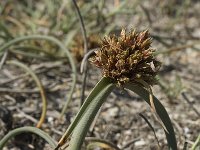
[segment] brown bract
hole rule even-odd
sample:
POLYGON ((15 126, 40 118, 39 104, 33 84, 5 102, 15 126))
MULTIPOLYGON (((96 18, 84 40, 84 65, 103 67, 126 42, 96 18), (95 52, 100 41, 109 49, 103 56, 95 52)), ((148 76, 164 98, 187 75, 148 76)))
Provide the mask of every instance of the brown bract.
POLYGON ((160 67, 160 62, 154 58, 153 53, 155 50, 151 48, 152 41, 149 34, 148 30, 141 32, 137 32, 133 30, 127 34, 125 29, 122 29, 121 33, 119 37, 115 35, 105 37, 102 41, 101 47, 99 50, 95 51, 95 55, 90 59, 93 64, 102 69, 103 76, 109 77, 113 79, 117 82, 119 86, 123 86, 125 83, 132 82, 137 82, 138 79, 141 79, 151 85, 155 83, 155 77, 160 67))

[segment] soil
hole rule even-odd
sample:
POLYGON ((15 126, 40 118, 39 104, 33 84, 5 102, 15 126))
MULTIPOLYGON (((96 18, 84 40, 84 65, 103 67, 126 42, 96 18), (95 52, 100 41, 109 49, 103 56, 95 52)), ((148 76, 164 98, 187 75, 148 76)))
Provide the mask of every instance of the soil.
MULTIPOLYGON (((147 1, 138 5, 135 9, 135 14, 129 19, 125 14, 117 16, 114 20, 117 26, 136 27, 140 30, 148 28, 152 34, 153 40, 153 45, 157 50, 158 54, 156 57, 163 63, 159 73, 159 80, 161 85, 156 85, 152 88, 155 96, 159 99, 166 109, 172 121, 175 131, 178 144, 178 149, 190 148, 200 134, 200 86, 200 42, 200 11, 200 2, 191 0, 187 7, 182 5, 180 1, 171 1, 170 5, 165 2, 154 1, 151 3, 147 1), (125 21, 118 19, 123 16, 125 21), (158 9, 154 8, 158 5, 158 9)), ((154 129, 160 145, 161 149, 167 149, 167 145, 163 129, 153 116, 150 108, 145 101, 135 94, 129 91, 116 89, 109 96, 99 112, 95 125, 91 127, 87 137, 95 137, 111 142, 123 150, 138 150, 142 149, 149 150, 159 149, 156 139, 152 130, 141 116, 141 113, 150 122, 154 129)), ((67 60, 60 60, 28 58, 19 54, 14 55, 9 53, 6 60, 16 59, 24 63, 35 72, 42 83, 46 93, 48 103, 46 119, 41 129, 48 133, 54 139, 58 141, 71 122, 78 111, 80 106, 81 81, 82 75, 78 73, 76 88, 71 102, 62 120, 59 120, 61 110, 66 100, 66 97, 70 90, 72 80, 71 75, 71 68, 67 60)), ((42 104, 40 93, 33 79, 21 69, 13 65, 5 63, 0 71, 0 139, 2 139, 9 131, 18 127, 27 126, 36 126, 41 114, 42 104)), ((49 146, 39 136, 24 133, 16 136, 7 144, 3 150, 28 150, 37 149, 35 150, 49 149, 49 146)), ((89 64, 88 74, 86 88, 86 97, 101 77, 101 70, 100 70, 89 64)), ((84 146, 90 142, 89 138, 85 142, 84 146)), ((80 67, 80 63, 77 63, 77 71, 80 67)))

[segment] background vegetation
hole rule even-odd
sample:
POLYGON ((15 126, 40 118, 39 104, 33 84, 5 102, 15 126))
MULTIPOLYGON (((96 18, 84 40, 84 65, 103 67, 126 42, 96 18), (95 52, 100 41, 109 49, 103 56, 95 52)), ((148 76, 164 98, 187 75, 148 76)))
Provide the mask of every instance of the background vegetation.
MULTIPOLYGON (((47 115, 41 128, 57 141, 66 129, 79 109, 81 96, 82 84, 82 76, 79 72, 80 64, 84 54, 84 41, 76 12, 72 2, 65 0, 60 1, 52 0, 0 0, 0 48, 12 40, 23 36, 36 34, 54 37, 58 39, 72 54, 78 71, 75 91, 72 96, 72 100, 62 120, 58 118, 69 93, 73 80, 73 72, 65 51, 56 44, 50 40, 33 39, 24 41, 14 44, 6 49, 6 51, 0 51, 0 132, 0 139, 9 131, 18 127, 27 126, 36 126, 41 115, 43 102, 41 100, 41 90, 38 82, 42 84, 47 102, 47 115), (39 81, 34 82, 35 78, 30 77, 25 69, 16 64, 13 60, 23 63, 36 75, 39 81)), ((135 28, 139 31, 148 29, 153 39, 153 48, 157 49, 156 57, 163 63, 159 75, 159 85, 153 87, 153 91, 165 107, 170 115, 176 133, 179 149, 187 148, 191 148, 200 133, 200 112, 198 109, 200 106, 199 95, 200 71, 199 67, 200 61, 200 19, 200 2, 195 0, 175 0, 163 1, 155 0, 151 1, 129 0, 112 0, 108 1, 102 0, 77 0, 84 22, 88 39, 88 47, 91 49, 99 47, 100 39, 109 34, 121 32, 121 27, 129 28, 135 28)), ((91 127, 87 137, 93 137, 100 138, 113 143, 122 149, 126 150, 137 149, 152 149, 158 147, 152 130, 141 116, 147 118, 153 127, 162 148, 166 148, 165 135, 159 124, 154 120, 151 111, 141 99, 136 95, 132 94, 128 91, 119 92, 115 91, 109 97, 107 101, 102 108, 95 125, 91 127)), ((20 134, 10 141, 5 149, 42 149, 46 143, 35 135, 27 134, 20 134)), ((89 64, 88 75, 86 85, 86 96, 101 77, 101 71, 89 64)), ((85 145, 95 139, 87 138, 85 145)))

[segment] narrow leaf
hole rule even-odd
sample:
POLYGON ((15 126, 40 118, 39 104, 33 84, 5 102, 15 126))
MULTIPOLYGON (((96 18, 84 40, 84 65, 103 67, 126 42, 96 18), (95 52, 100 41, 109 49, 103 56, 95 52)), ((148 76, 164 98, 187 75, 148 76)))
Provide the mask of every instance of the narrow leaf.
MULTIPOLYGON (((166 136, 168 144, 168 146, 170 150, 177 150, 177 145, 174 130, 171 121, 167 112, 164 107, 160 102, 155 96, 153 96, 155 108, 156 112, 165 126, 168 132, 165 131, 166 136)), ((149 92, 141 86, 137 84, 128 84, 124 87, 134 92, 144 99, 150 106, 149 93, 149 92)))
MULTIPOLYGON (((77 150, 81 149, 81 146, 89 128, 93 121, 98 111, 104 102, 107 97, 112 91, 114 89, 115 85, 111 79, 109 78, 103 77, 94 88, 87 98, 86 99, 84 103, 72 124, 69 128, 67 133, 68 137, 72 131, 73 131, 70 142, 69 143, 69 147, 66 149, 73 150, 77 150)), ((59 145, 55 148, 57 149, 65 142, 66 138, 67 137, 63 137, 59 142, 59 145)))
POLYGON ((35 127, 22 127, 15 129, 11 131, 0 140, 0 150, 2 150, 4 146, 8 141, 10 139, 19 134, 29 132, 36 134, 43 138, 45 141, 49 143, 52 148, 55 148, 56 146, 56 142, 47 134, 43 131, 35 127))
POLYGON ((81 119, 83 115, 87 110, 88 109, 89 109, 91 103, 97 96, 99 99, 99 94, 103 95, 104 96, 102 93, 102 90, 105 95, 106 91, 107 93, 110 92, 105 90, 107 89, 106 88, 110 83, 113 87, 115 85, 111 84, 114 82, 109 78, 103 77, 96 85, 89 95, 86 99, 84 103, 80 109, 78 113, 73 121, 68 128, 59 141, 59 142, 56 148, 57 149, 64 144, 64 143, 71 134, 81 119))
POLYGON ((23 69, 28 73, 29 73, 34 80, 40 91, 41 96, 42 100, 42 114, 41 114, 39 122, 37 123, 37 127, 39 128, 41 127, 43 122, 44 122, 46 116, 47 106, 47 100, 44 88, 43 87, 42 83, 37 76, 29 67, 24 64, 20 62, 16 61, 12 60, 14 61, 9 61, 6 63, 10 64, 15 65, 22 68, 23 69))

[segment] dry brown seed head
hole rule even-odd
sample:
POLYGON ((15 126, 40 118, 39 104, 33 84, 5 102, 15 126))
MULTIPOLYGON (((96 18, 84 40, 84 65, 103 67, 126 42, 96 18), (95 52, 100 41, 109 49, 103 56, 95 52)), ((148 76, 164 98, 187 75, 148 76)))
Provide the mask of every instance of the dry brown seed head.
POLYGON ((107 36, 102 40, 102 44, 100 49, 94 52, 97 54, 90 59, 93 64, 102 69, 103 76, 113 78, 117 82, 119 86, 122 86, 128 82, 136 82, 137 79, 141 79, 151 85, 156 83, 155 76, 156 76, 160 66, 160 62, 155 59, 153 55, 154 51, 151 47, 152 40, 148 31, 148 30, 141 32, 137 32, 133 30, 127 34, 125 29, 122 29, 120 36, 118 37, 115 35, 107 36))

